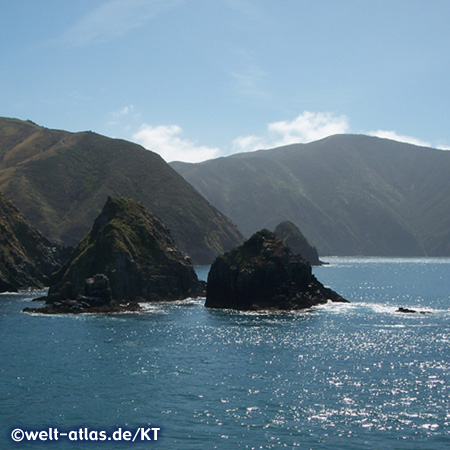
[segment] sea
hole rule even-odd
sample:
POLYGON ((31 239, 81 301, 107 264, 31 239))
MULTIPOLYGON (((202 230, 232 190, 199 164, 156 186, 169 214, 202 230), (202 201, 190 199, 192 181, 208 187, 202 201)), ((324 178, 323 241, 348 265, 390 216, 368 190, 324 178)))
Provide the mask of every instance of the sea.
MULTIPOLYGON (((297 312, 242 312, 205 309, 203 299, 144 305, 141 313, 97 315, 45 315, 22 313, 23 307, 40 305, 32 300, 44 292, 4 293, 0 295, 0 448, 161 449, 432 449, 450 449, 450 258, 416 258, 412 259, 323 257, 330 264, 312 269, 319 280, 349 300, 349 304, 328 304, 297 312), (43 440, 27 440, 25 432, 41 431, 43 440), (94 441, 101 429, 106 431, 110 440, 94 441), (50 441, 49 428, 66 435, 50 441), (410 314, 396 312, 400 306, 418 311, 410 314), (148 434, 135 433, 138 429, 153 430, 148 434)), ((196 267, 199 278, 206 279, 209 267, 196 267)))

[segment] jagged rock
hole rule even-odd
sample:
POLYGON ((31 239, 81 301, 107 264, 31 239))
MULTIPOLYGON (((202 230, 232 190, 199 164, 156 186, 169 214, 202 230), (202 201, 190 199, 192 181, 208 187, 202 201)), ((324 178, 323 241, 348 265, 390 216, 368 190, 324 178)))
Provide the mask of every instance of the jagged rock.
POLYGON ((338 302, 348 302, 338 294, 330 289, 323 286, 312 273, 310 264, 299 255, 292 252, 286 244, 273 233, 267 230, 263 230, 256 233, 242 245, 218 257, 213 264, 208 275, 206 306, 213 308, 229 308, 241 310, 250 310, 269 309, 292 310, 306 308, 329 301, 338 302))
POLYGON ((84 292, 84 296, 90 298, 95 298, 99 299, 103 303, 109 303, 112 299, 108 276, 101 274, 97 274, 92 278, 90 278, 85 281, 84 292))
POLYGON ((29 288, 41 288, 48 285, 49 277, 62 263, 64 255, 64 249, 46 239, 29 223, 18 209, 0 193, 0 292, 13 291, 29 288))
POLYGON ((316 248, 311 245, 297 226, 290 221, 285 221, 276 226, 274 233, 289 246, 292 252, 299 254, 304 258, 312 265, 322 265, 324 264, 319 258, 316 248))
MULTIPOLYGON (((97 274, 92 278, 85 280, 84 291, 84 295, 74 299, 69 298, 58 301, 48 302, 43 308, 25 308, 23 312, 28 312, 46 314, 68 314, 91 313, 103 313, 133 311, 139 311, 140 307, 137 301, 132 301, 123 303, 111 297, 111 291, 108 278, 103 274, 97 274)), ((64 288, 65 295, 74 292, 74 286, 69 283, 65 283, 64 288)))
POLYGON ((71 259, 55 274, 46 299, 47 306, 69 300, 76 300, 78 304, 64 304, 64 309, 79 307, 81 301, 89 303, 90 298, 103 299, 104 305, 129 304, 132 310, 136 302, 161 301, 177 300, 204 294, 204 283, 199 281, 190 260, 177 249, 169 231, 162 222, 137 201, 130 199, 116 199, 109 197, 102 211, 95 221, 92 229, 74 250, 71 259))

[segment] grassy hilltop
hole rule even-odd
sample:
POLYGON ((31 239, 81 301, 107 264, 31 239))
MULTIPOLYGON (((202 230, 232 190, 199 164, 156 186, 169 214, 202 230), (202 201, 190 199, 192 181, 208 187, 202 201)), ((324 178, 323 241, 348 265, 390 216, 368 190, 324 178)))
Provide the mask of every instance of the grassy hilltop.
POLYGON ((139 201, 168 226, 181 250, 187 253, 195 263, 206 263, 211 261, 215 255, 231 248, 241 242, 242 238, 236 228, 227 218, 208 202, 158 155, 136 144, 122 140, 109 138, 90 132, 72 133, 60 130, 50 130, 28 121, 0 118, 0 191, 12 200, 34 226, 48 238, 67 245, 75 245, 84 237, 109 196, 134 198, 139 201))

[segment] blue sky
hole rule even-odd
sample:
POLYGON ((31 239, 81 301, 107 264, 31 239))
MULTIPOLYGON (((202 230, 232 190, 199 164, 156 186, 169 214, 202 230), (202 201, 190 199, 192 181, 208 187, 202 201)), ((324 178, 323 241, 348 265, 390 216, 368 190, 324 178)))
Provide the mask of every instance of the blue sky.
POLYGON ((46 127, 76 131, 91 130, 108 136, 129 139, 159 153, 167 160, 198 161, 237 152, 273 147, 294 142, 309 142, 334 133, 359 133, 377 135, 439 148, 450 148, 450 1, 446 0, 138 0, 0 0, 1 65, 0 115, 33 121, 46 127))

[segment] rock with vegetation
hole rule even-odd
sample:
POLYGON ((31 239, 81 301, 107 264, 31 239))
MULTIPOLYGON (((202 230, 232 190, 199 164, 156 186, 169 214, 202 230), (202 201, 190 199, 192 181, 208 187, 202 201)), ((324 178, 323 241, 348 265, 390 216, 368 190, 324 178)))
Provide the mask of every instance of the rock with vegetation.
POLYGON ((189 258, 178 250, 166 226, 140 203, 131 199, 109 197, 102 211, 95 221, 91 230, 74 250, 71 259, 55 274, 46 299, 46 306, 42 312, 106 312, 120 310, 135 310, 138 302, 166 301, 179 300, 204 294, 204 284, 199 281, 189 258), (73 307, 74 311, 66 311, 68 306, 73 307))
POLYGON ((321 265, 324 263, 319 260, 318 252, 315 247, 312 246, 297 226, 290 221, 285 221, 276 226, 274 233, 282 240, 286 243, 293 252, 299 254, 312 265, 321 265))
POLYGON ((256 233, 242 245, 218 257, 213 264, 208 275, 206 306, 213 308, 228 308, 240 310, 263 310, 267 309, 294 310, 307 308, 330 301, 337 302, 348 302, 332 290, 323 286, 312 273, 311 265, 299 255, 292 252, 286 244, 273 233, 267 230, 263 230, 256 233))
POLYGON ((50 275, 61 265, 64 251, 61 247, 51 242, 44 237, 28 222, 20 211, 0 193, 0 292, 13 291, 29 288, 42 288, 48 285, 50 275))
POLYGON ((162 220, 169 227, 180 250, 189 255, 195 264, 210 264, 217 255, 241 243, 244 239, 232 222, 208 202, 157 154, 138 145, 124 140, 113 139, 91 132, 70 133, 66 131, 46 129, 31 122, 5 118, 0 118, 0 191, 13 201, 33 225, 47 238, 68 246, 75 246, 88 233, 95 218, 100 212, 108 196, 135 198, 162 220))

